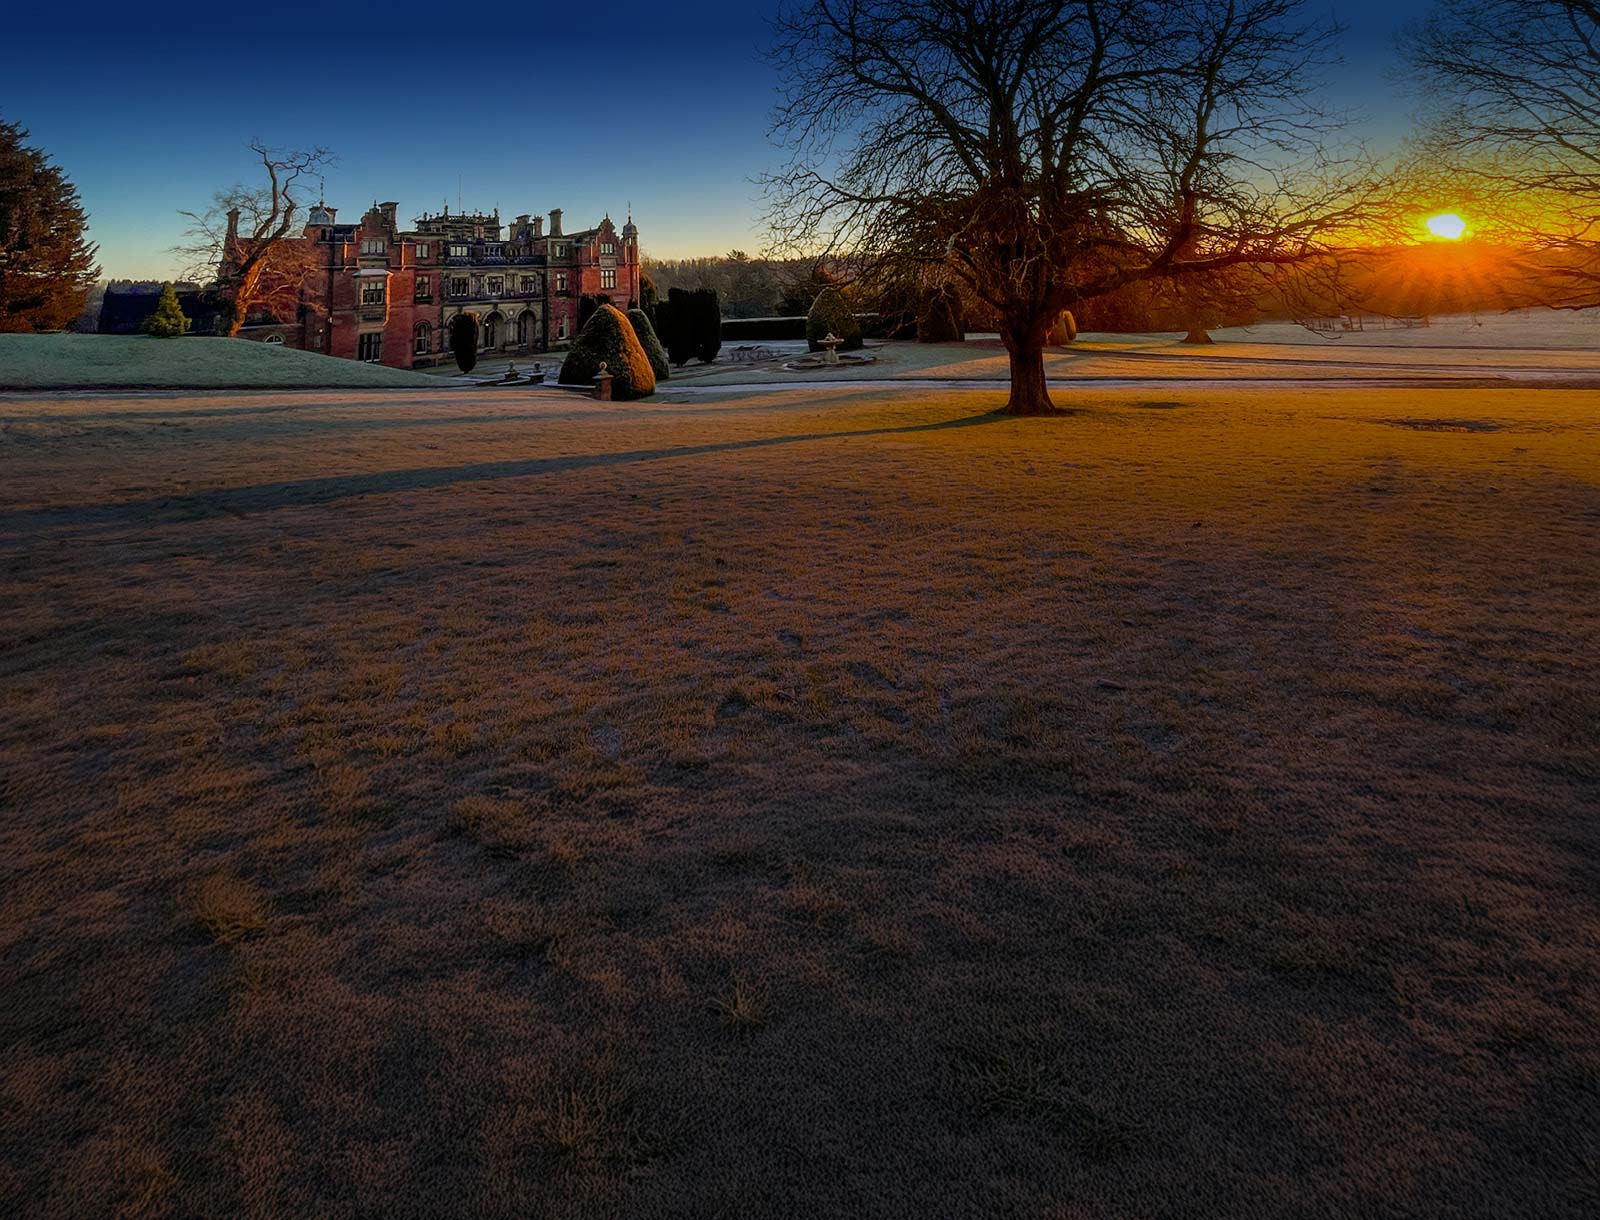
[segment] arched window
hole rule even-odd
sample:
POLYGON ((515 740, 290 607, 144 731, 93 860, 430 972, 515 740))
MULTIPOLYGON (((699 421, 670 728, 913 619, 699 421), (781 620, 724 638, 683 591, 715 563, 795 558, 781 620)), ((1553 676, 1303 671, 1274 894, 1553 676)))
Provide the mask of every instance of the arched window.
POLYGON ((428 354, 431 350, 431 325, 426 322, 420 322, 414 327, 414 350, 416 354, 428 354))

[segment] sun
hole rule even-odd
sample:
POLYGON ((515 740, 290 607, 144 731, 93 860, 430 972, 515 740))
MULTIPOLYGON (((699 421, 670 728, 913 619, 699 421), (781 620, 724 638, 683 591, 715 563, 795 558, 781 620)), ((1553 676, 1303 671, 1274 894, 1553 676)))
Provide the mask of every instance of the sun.
POLYGON ((1426 228, 1434 237, 1446 240, 1458 240, 1466 233, 1466 222, 1456 213, 1442 213, 1428 218, 1425 222, 1426 228))

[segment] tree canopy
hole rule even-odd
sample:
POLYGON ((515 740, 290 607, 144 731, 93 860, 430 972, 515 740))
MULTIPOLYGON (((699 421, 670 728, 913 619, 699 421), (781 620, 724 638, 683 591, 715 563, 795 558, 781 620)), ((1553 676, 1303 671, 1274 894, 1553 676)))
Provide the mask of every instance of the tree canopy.
POLYGON ((65 329, 77 319, 98 276, 95 246, 86 239, 87 218, 75 187, 43 152, 24 143, 29 133, 20 126, 0 121, 0 331, 43 331, 65 329))
POLYGON ((1441 7, 1403 39, 1426 111, 1416 164, 1458 205, 1468 205, 1476 229, 1546 254, 1545 266, 1556 271, 1536 282, 1553 291, 1546 302, 1573 306, 1600 305, 1600 16, 1600 0, 1461 0, 1441 7))
POLYGON ((994 312, 1012 359, 1012 412, 1050 411, 1041 350, 1048 328, 1062 310, 1136 280, 1206 274, 1234 265, 1286 266, 1311 258, 1362 218, 1370 184, 1364 166, 1336 164, 1321 149, 1330 124, 1311 98, 1330 32, 1298 19, 1298 0, 946 0, 908 6, 891 0, 809 0, 783 10, 773 57, 786 83, 773 134, 794 151, 788 164, 767 177, 769 221, 778 250, 848 253, 860 264, 899 258, 939 265, 994 312))
POLYGON ((252 313, 278 314, 293 307, 298 301, 304 278, 312 266, 311 247, 300 240, 311 179, 332 162, 332 154, 320 147, 308 150, 275 150, 256 140, 248 145, 261 165, 262 179, 254 184, 238 184, 215 193, 211 206, 204 212, 181 212, 189 223, 186 241, 175 252, 188 263, 188 276, 203 283, 215 280, 230 302, 228 334, 235 337, 252 313))

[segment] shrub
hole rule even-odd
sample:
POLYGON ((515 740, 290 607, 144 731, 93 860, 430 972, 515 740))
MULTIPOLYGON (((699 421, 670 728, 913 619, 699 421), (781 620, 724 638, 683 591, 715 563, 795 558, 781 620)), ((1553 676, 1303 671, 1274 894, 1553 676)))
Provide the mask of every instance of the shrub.
POLYGON ((924 297, 917 321, 916 338, 919 343, 947 343, 964 341, 964 334, 959 317, 959 298, 949 287, 937 287, 930 290, 924 297))
POLYGON ((670 375, 667 357, 648 315, 642 308, 634 308, 627 311, 627 317, 650 363, 653 372, 658 381, 668 379, 670 375))
POLYGON ((165 283, 155 309, 144 324, 144 331, 152 336, 165 338, 181 336, 189 327, 190 322, 183 313, 171 283, 165 283))
POLYGON ((838 349, 844 351, 858 349, 863 345, 860 327, 847 301, 837 289, 828 286, 818 293, 807 319, 806 334, 809 350, 816 351, 821 349, 820 341, 830 333, 843 340, 838 349))
POLYGON ((656 382, 650 361, 628 318, 613 306, 599 307, 581 332, 562 365, 560 382, 569 385, 592 385, 603 362, 612 377, 612 396, 614 400, 627 401, 647 396, 654 391, 656 382))
POLYGON ((1075 318, 1071 311, 1062 311, 1047 333, 1046 340, 1047 345, 1056 346, 1062 346, 1075 341, 1077 334, 1077 327, 1075 318))
POLYGON ((682 367, 695 353, 691 294, 685 290, 673 288, 668 291, 668 300, 657 304, 657 332, 665 347, 672 366, 682 367))
POLYGON ((478 340, 478 328, 476 316, 465 312, 457 315, 452 319, 449 328, 449 346, 462 373, 469 373, 477 362, 478 340))
POLYGON ((578 329, 581 332, 600 307, 612 304, 610 298, 602 294, 583 294, 579 300, 578 329))
POLYGON ((722 325, 722 336, 725 341, 744 342, 763 340, 798 340, 806 338, 806 316, 802 314, 797 316, 747 319, 726 319, 722 325))
POLYGON ((713 362, 721 347, 721 312, 718 294, 714 289, 699 289, 692 294, 693 306, 693 320, 692 331, 695 354, 704 364, 713 362))

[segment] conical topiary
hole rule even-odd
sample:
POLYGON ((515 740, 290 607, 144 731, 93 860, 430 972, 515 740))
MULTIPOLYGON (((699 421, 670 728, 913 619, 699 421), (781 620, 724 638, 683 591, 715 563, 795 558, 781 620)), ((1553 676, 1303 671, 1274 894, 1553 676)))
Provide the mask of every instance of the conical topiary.
POLYGON ((1063 346, 1075 341, 1077 334, 1077 327, 1075 317, 1071 311, 1063 310, 1047 332, 1046 344, 1050 346, 1063 346))
POLYGON ((821 350, 821 340, 831 333, 842 341, 837 350, 846 351, 862 348, 861 331, 849 304, 837 289, 825 286, 816 296, 807 319, 806 334, 809 350, 816 351, 821 350))
POLYGON ((476 315, 469 312, 462 312, 452 318, 448 330, 449 345, 459 368, 462 373, 469 373, 477 362, 478 344, 478 328, 476 315))
POLYGON ((669 365, 666 354, 647 314, 642 308, 634 308, 627 311, 627 317, 639 341, 645 352, 657 381, 668 379, 670 375, 669 365))
POLYGON ((650 361, 628 318, 614 306, 606 305, 598 308, 580 334, 561 367, 560 382, 566 385, 591 386, 603 363, 612 378, 611 395, 614 400, 625 401, 646 397, 655 391, 656 380, 650 361))
POLYGON ((191 323, 183 313, 171 283, 165 283, 163 287, 155 310, 146 320, 144 327, 146 333, 156 337, 175 337, 183 335, 191 323))

